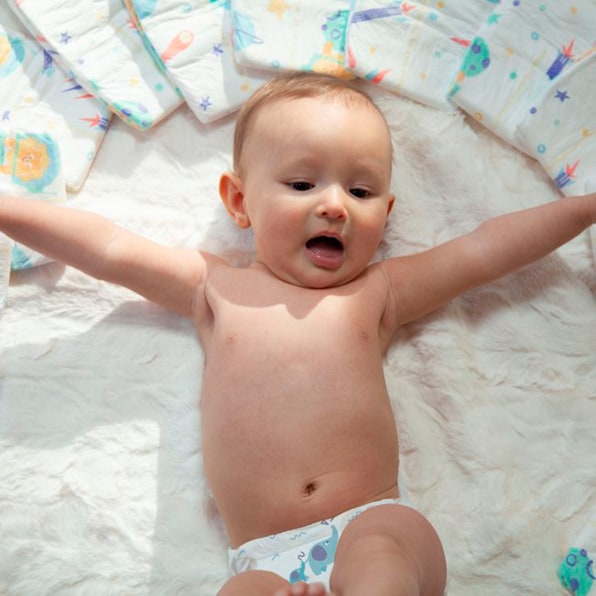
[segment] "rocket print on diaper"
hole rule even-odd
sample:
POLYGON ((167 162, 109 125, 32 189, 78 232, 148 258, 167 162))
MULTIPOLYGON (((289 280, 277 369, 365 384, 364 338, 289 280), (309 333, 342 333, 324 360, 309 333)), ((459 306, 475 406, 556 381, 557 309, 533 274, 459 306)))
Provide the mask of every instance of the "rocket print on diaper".
POLYGON ((516 0, 508 3, 500 3, 486 19, 470 44, 456 76, 450 94, 452 101, 505 140, 540 162, 560 190, 567 195, 577 194, 582 189, 596 159, 596 131, 593 110, 587 109, 586 99, 596 95, 596 48, 593 34, 596 29, 595 0, 578 0, 571 3, 541 3, 516 0))
POLYGON ((157 60, 162 64, 195 115, 202 122, 211 122, 238 109, 259 86, 272 76, 268 73, 239 65, 235 62, 231 37, 232 21, 230 0, 196 0, 192 3, 182 0, 125 0, 128 10, 139 20, 139 26, 152 48, 157 60))
MULTIPOLYGON (((288 579, 291 584, 312 579, 306 572, 307 567, 315 575, 320 575, 326 571, 329 566, 333 564, 339 536, 339 533, 335 525, 330 525, 331 535, 328 539, 318 542, 312 546, 308 553, 301 552, 297 557, 300 562, 300 566, 292 571, 288 579)), ((321 522, 326 524, 329 522, 321 522)))

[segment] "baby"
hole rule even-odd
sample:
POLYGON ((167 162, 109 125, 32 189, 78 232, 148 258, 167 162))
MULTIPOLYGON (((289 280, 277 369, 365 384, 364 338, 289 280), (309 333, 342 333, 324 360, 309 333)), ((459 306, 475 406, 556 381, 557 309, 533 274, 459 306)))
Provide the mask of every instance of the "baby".
POLYGON ((383 358, 397 328, 426 314, 469 289, 487 283, 543 257, 596 222, 596 194, 565 199, 489 220, 471 233, 418 254, 372 263, 394 202, 390 188, 392 153, 390 134, 383 115, 368 96, 347 82, 322 75, 296 73, 279 76, 256 92, 239 113, 234 142, 234 170, 223 174, 218 188, 225 207, 239 228, 253 228, 257 255, 249 266, 237 269, 215 255, 190 249, 165 247, 121 229, 97 215, 45 203, 0 197, 0 230, 36 250, 101 279, 120 284, 173 311, 193 319, 205 356, 204 384, 201 404, 204 469, 229 537, 232 576, 219 595, 425 595, 444 594, 447 568, 441 543, 429 522, 409 504, 398 480, 398 439, 383 374, 383 358))

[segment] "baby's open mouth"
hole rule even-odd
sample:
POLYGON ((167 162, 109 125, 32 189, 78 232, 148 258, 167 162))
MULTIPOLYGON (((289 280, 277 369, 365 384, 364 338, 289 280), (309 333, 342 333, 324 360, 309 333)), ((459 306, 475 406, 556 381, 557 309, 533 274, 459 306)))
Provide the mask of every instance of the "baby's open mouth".
POLYGON ((337 238, 323 235, 312 238, 306 242, 306 250, 309 257, 314 264, 321 267, 331 269, 337 268, 343 263, 344 255, 344 248, 343 243, 337 238))

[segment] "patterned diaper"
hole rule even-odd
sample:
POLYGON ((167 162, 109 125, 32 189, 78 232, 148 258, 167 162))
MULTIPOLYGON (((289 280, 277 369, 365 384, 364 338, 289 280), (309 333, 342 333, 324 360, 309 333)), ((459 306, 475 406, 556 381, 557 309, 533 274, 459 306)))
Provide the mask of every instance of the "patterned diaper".
POLYGON ((349 68, 360 77, 420 102, 441 109, 456 109, 447 97, 465 52, 465 48, 482 22, 493 9, 495 4, 487 1, 464 0, 448 3, 432 3, 432 8, 427 2, 411 1, 388 2, 384 0, 356 0, 348 31, 349 68))
POLYGON ((9 5, 50 55, 68 71, 72 72, 77 79, 89 92, 105 101, 115 113, 128 123, 141 130, 149 128, 182 104, 182 99, 160 66, 146 49, 143 39, 121 0, 63 0, 59 2, 49 2, 45 0, 8 0, 9 5))
MULTIPOLYGON (((46 134, 24 133, 3 133, 0 129, 0 193, 15 196, 22 196, 24 201, 28 198, 42 199, 63 203, 66 199, 66 191, 62 171, 62 163, 59 146, 52 137, 46 134)), ((3 247, 10 246, 10 264, 12 270, 24 269, 49 262, 48 258, 23 245, 19 245, 6 237, 2 242, 3 247)))
POLYGON ((594 566, 594 558, 596 558, 596 511, 592 518, 584 528, 567 553, 560 566, 559 571, 559 578, 562 584, 569 592, 575 596, 587 596, 591 591, 596 580, 596 569, 594 566))
MULTIPOLYGON (((0 144, 2 171, 5 183, 9 168, 15 167, 11 174, 18 189, 34 193, 64 194, 64 188, 57 188, 58 180, 72 191, 78 190, 85 179, 108 128, 110 113, 104 103, 87 94, 73 78, 69 76, 56 65, 51 54, 43 50, 41 46, 27 35, 6 29, 0 25, 0 144), (15 155, 21 155, 20 161, 12 159, 8 142, 16 141, 16 132, 38 136, 39 143, 44 144, 49 135, 57 147, 44 150, 46 161, 36 159, 42 154, 33 147, 41 148, 29 139, 29 145, 21 144, 15 155), (26 145, 34 151, 30 154, 24 153, 26 145), (62 158, 60 164, 56 159, 58 151, 62 158), (25 179, 25 167, 31 170, 25 179), (56 174, 59 169, 61 175, 59 179, 56 174), (12 141, 5 139, 8 134, 12 141)), ((0 6, 0 20, 7 9, 0 6)))
POLYGON ((499 4, 477 33, 466 54, 451 93, 453 101, 508 142, 540 161, 557 185, 567 194, 583 193, 586 176, 593 171, 596 160, 596 118, 593 103, 596 92, 596 0, 545 3, 535 0, 516 1, 499 4))
POLYGON ((295 0, 291 2, 262 0, 232 0, 233 35, 236 60, 242 64, 259 68, 289 70, 304 70, 325 73, 344 78, 354 78, 345 65, 346 30, 351 6, 351 0, 295 0))
POLYGON ((236 549, 228 549, 229 565, 234 574, 250 570, 270 570, 293 584, 300 581, 311 582, 322 582, 329 590, 329 580, 334 562, 336 549, 340 536, 349 523, 366 510, 385 504, 398 504, 410 506, 404 497, 396 499, 384 499, 351 509, 333 518, 309 525, 303 528, 287 531, 280 534, 253 540, 236 549))
MULTIPOLYGON (((596 172, 596 110, 593 102, 596 97, 596 50, 584 59, 570 65, 548 85, 542 95, 528 111, 516 130, 516 138, 525 150, 537 159, 562 191, 567 195, 582 194, 588 176, 596 172)), ((596 32, 596 5, 595 7, 594 29, 596 32)))
POLYGON ((230 0, 195 0, 194 4, 186 0, 125 0, 128 9, 138 20, 143 31, 157 55, 193 112, 201 122, 210 122, 239 108, 247 99, 272 74, 241 66, 234 61, 231 32, 230 0))

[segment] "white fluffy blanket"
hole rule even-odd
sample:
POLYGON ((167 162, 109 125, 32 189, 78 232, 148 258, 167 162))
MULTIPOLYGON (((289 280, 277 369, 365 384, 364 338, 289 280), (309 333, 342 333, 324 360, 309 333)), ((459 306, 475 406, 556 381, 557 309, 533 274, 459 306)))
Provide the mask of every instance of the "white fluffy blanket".
MULTIPOLYGON (((174 594, 213 595, 226 578, 226 542, 202 475, 199 399, 203 357, 189 321, 165 312, 125 290, 92 279, 57 263, 13 275, 7 306, 0 316, 0 593, 14 595, 174 594)), ((561 558, 596 506, 596 380, 596 274, 586 233, 537 265, 462 297, 440 311, 400 331, 386 359, 387 378, 400 431, 404 474, 413 502, 433 521, 445 544, 450 570, 451 595, 564 594, 555 575, 561 558)), ((381 254, 402 254, 422 249, 466 231, 490 215, 560 199, 539 166, 459 115, 437 112, 392 95, 378 96, 394 132, 396 203, 381 254)), ((102 213, 122 225, 160 240, 220 252, 239 264, 250 258, 251 240, 229 222, 215 192, 220 171, 229 166, 233 118, 208 126, 199 124, 186 107, 149 132, 140 133, 115 120, 84 187, 71 204, 102 213)))

